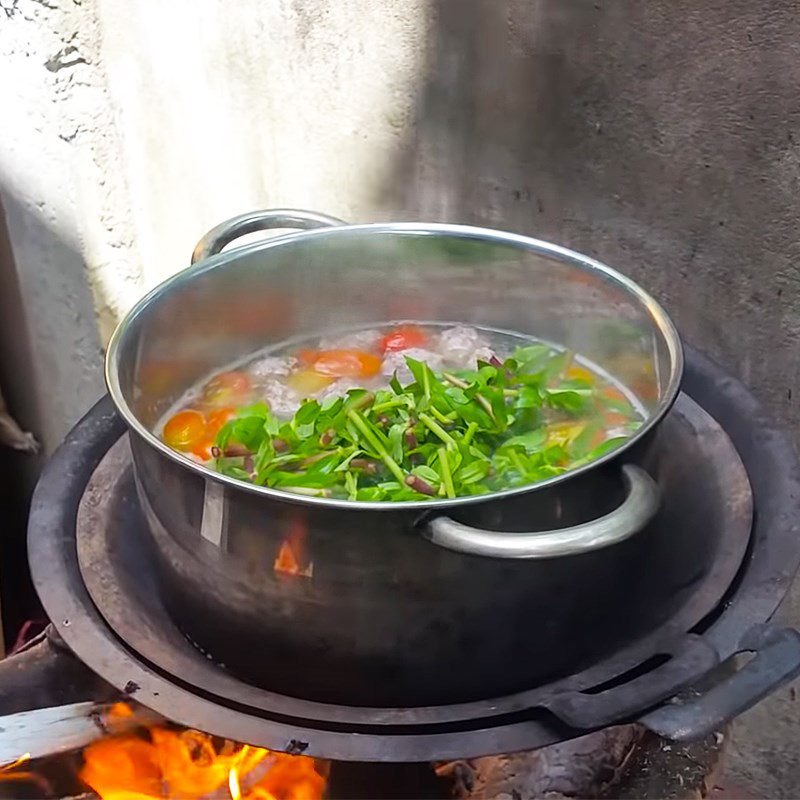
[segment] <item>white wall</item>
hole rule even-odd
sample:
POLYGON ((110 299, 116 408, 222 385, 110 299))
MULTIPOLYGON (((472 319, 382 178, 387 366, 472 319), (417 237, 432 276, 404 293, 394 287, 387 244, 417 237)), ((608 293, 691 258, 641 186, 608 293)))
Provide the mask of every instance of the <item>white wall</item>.
POLYGON ((795 0, 676 3, 672 0, 581 2, 557 0, 0 0, 0 197, 6 209, 35 371, 50 391, 39 392, 45 441, 52 445, 101 389, 99 349, 118 318, 147 287, 186 264, 197 237, 222 219, 255 207, 296 205, 350 219, 421 218, 476 222, 539 235, 599 257, 634 277, 666 304, 686 336, 751 386, 800 433, 800 238, 800 103, 800 17, 795 0))
POLYGON ((3 121, 0 143, 0 198, 4 206, 38 383, 53 389, 40 395, 39 433, 51 448, 101 391, 100 348, 116 322, 145 289, 186 265, 196 240, 211 226, 242 211, 271 206, 307 207, 352 220, 376 219, 376 197, 399 141, 408 135, 425 55, 426 17, 424 0, 237 0, 0 0, 0 105, 3 121))

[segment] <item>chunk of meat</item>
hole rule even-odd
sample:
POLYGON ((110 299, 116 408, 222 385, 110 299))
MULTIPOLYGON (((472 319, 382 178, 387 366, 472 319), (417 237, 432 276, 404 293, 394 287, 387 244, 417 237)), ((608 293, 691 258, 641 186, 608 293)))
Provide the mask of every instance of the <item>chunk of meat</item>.
POLYGON ((302 398, 288 386, 279 379, 267 379, 263 384, 261 393, 263 401, 266 403, 272 413, 277 416, 283 418, 290 418, 296 412, 300 405, 302 398))
POLYGON ((441 355, 435 352, 419 348, 411 348, 403 351, 387 352, 381 366, 381 374, 391 377, 396 371, 399 382, 405 384, 413 381, 413 377, 404 358, 409 357, 415 360, 427 363, 429 367, 435 371, 441 369, 443 365, 443 359, 441 355))
POLYGON ((475 368, 477 361, 489 361, 493 354, 488 341, 477 329, 466 326, 456 326, 445 330, 439 335, 437 349, 445 363, 449 366, 464 368, 475 368))
POLYGON ((336 335, 327 336, 320 339, 318 347, 319 351, 330 350, 351 349, 369 351, 377 351, 378 344, 382 334, 380 330, 375 329, 371 329, 336 335))
POLYGON ((261 379, 272 377, 283 377, 287 376, 291 373, 298 363, 296 358, 289 356, 268 356, 252 361, 248 368, 248 372, 256 378, 261 379))
POLYGON ((344 397, 349 390, 363 387, 364 382, 355 380, 347 377, 343 377, 338 379, 323 389, 315 395, 316 399, 321 403, 331 397, 344 397))

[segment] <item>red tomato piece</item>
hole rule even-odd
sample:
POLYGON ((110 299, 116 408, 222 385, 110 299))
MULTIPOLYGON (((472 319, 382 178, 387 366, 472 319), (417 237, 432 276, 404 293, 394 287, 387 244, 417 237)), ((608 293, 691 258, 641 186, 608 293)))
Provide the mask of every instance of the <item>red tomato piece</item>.
POLYGON ((341 349, 324 351, 319 354, 313 364, 314 371, 318 374, 327 377, 337 378, 342 377, 372 377, 378 373, 382 362, 379 357, 366 351, 341 349))
POLYGON ((234 403, 239 404, 245 400, 251 389, 251 382, 248 373, 236 371, 217 374, 204 387, 203 393, 204 399, 213 405, 234 403))
POLYGON ((419 327, 412 325, 402 325, 382 337, 379 344, 380 349, 383 353, 395 351, 400 351, 417 347, 421 347, 427 343, 428 337, 426 333, 419 327))
POLYGON ((206 420, 203 414, 198 411, 189 409, 177 413, 165 424, 162 436, 164 442, 173 449, 184 451, 190 451, 206 436, 206 420))
POLYGON ((220 430, 228 421, 236 416, 236 411, 232 408, 222 408, 210 413, 207 418, 206 433, 212 440, 216 437, 220 430))
POLYGON ((211 451, 215 441, 215 436, 206 436, 191 447, 191 452, 204 460, 208 460, 212 458, 212 453, 211 451))

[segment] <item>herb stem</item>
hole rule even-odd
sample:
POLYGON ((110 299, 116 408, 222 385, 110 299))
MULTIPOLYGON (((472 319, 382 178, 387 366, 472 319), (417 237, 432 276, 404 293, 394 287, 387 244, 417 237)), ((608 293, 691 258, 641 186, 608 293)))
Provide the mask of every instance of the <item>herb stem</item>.
POLYGON ((319 497, 331 497, 332 494, 330 489, 295 486, 281 486, 279 488, 285 491, 300 495, 319 497))
POLYGON ((352 410, 356 411, 364 408, 374 401, 375 397, 374 393, 370 392, 365 392, 364 394, 350 401, 348 405, 348 411, 352 410))
POLYGON ((465 389, 469 388, 469 383, 451 374, 452 373, 443 372, 442 374, 445 380, 458 388, 465 389))
POLYGON ((438 451, 440 471, 441 476, 447 497, 452 498, 456 496, 453 479, 447 454, 447 449, 441 446, 438 451))
POLYGON ((457 415, 453 412, 450 414, 444 414, 432 405, 430 409, 431 412, 441 424, 445 425, 449 425, 456 421, 457 415))
POLYGON ((335 448, 337 449, 328 450, 303 458, 297 466, 304 467, 310 466, 319 461, 332 455, 337 455, 341 454, 342 450, 341 448, 335 448))
POLYGON ((357 477, 352 472, 348 471, 345 474, 345 484, 348 494, 348 499, 352 501, 357 499, 357 490, 358 492, 357 477))
POLYGON ((495 420, 495 414, 490 402, 488 399, 479 393, 476 393, 474 399, 480 404, 493 420, 495 420))
MULTIPOLYGON (((467 389, 471 386, 469 383, 449 373, 445 372, 441 374, 445 380, 455 386, 462 389, 467 389)), ((476 392, 474 398, 490 416, 492 420, 495 420, 495 414, 490 402, 487 398, 476 392)))
POLYGON ((351 408, 347 410, 347 416, 359 430, 387 467, 400 482, 404 483, 406 475, 397 463, 389 454, 380 441, 360 414, 355 409, 351 408))
POLYGON ((522 458, 518 452, 512 450, 510 457, 519 471, 522 478, 525 478, 527 474, 527 468, 522 458))
POLYGON ((473 421, 468 424, 467 429, 463 437, 462 441, 465 445, 469 445, 471 443, 472 439, 477 431, 479 426, 476 422, 473 421))
POLYGON ((371 411, 375 413, 380 413, 394 408, 408 405, 408 401, 403 398, 396 398, 385 402, 373 405, 371 411))
POLYGON ((450 434, 445 431, 433 418, 424 412, 419 412, 419 420, 446 445, 447 449, 452 450, 457 448, 456 442, 450 434))
POLYGON ((411 488, 420 493, 429 496, 436 496, 436 489, 420 477, 410 473, 405 480, 406 485, 410 486, 411 488))

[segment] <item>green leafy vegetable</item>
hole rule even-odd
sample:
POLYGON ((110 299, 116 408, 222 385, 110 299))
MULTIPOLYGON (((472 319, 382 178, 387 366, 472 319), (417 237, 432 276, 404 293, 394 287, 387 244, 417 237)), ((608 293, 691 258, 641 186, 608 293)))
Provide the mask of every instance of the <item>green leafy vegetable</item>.
POLYGON ((632 434, 641 422, 630 402, 585 377, 571 378, 572 353, 555 351, 544 344, 519 347, 505 362, 479 363, 475 369, 436 373, 425 363, 406 357, 414 381, 404 387, 395 375, 387 388, 372 392, 362 389, 351 389, 344 398, 304 401, 291 420, 280 420, 262 403, 239 409, 236 418, 224 425, 216 437, 214 467, 228 476, 309 496, 342 498, 361 501, 401 501, 483 494, 546 479, 606 454, 627 440, 627 435, 608 437, 607 428, 632 434), (603 420, 614 417, 613 426, 603 420))

